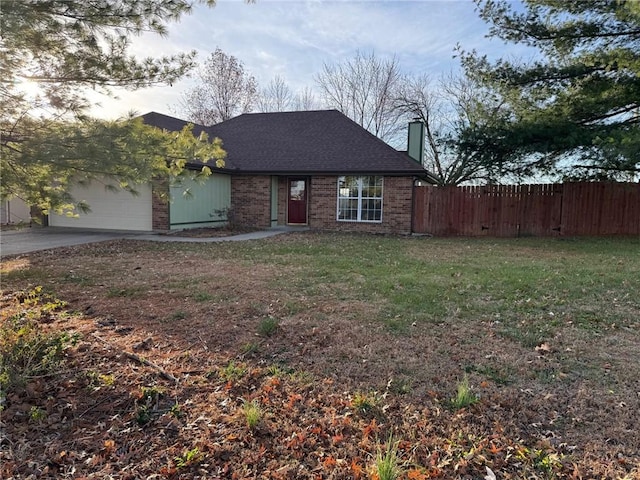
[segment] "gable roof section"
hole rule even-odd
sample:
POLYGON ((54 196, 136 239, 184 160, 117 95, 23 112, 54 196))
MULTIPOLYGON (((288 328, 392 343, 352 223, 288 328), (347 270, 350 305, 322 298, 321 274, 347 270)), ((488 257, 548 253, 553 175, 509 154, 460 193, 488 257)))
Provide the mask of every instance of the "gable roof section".
MULTIPOLYGON (((336 110, 260 113, 244 114, 211 127, 198 126, 193 130, 203 129, 208 132, 211 138, 219 136, 227 153, 225 171, 231 173, 254 174, 306 175, 315 174, 333 175, 348 174, 427 175, 427 171, 405 153, 396 150, 336 110)), ((169 130, 182 128, 187 122, 152 112, 143 116, 145 122, 169 130)))

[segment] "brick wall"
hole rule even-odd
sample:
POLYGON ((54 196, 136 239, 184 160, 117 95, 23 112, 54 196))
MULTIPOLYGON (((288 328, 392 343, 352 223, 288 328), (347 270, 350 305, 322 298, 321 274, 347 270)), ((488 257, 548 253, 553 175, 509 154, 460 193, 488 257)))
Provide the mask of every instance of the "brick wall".
POLYGON ((271 215, 270 176, 258 176, 242 175, 231 177, 231 206, 233 213, 233 220, 237 225, 244 226, 250 226, 260 228, 269 228, 271 215))
MULTIPOLYGON (((314 229, 325 230, 374 233, 411 234, 413 187, 413 179, 409 177, 385 177, 383 185, 383 204, 382 223, 345 222, 336 220, 337 200, 337 176, 314 176, 309 179, 308 194, 308 226, 314 229)), ((241 225, 268 228, 270 224, 270 176, 232 176, 231 200, 235 221, 241 225)), ((278 225, 286 225, 287 221, 288 177, 278 177, 278 225)))
POLYGON ((414 182, 413 177, 384 177, 384 192, 383 221, 392 233, 405 234, 411 234, 412 226, 413 192, 414 182))
POLYGON ((309 226, 314 229, 374 233, 411 234, 413 182, 412 177, 384 177, 383 190, 383 202, 382 223, 345 222, 336 220, 337 210, 337 176, 314 176, 311 180, 309 195, 309 226))
POLYGON ((166 179, 159 180, 155 179, 152 184, 152 229, 164 231, 169 230, 170 226, 169 211, 169 181, 166 179))

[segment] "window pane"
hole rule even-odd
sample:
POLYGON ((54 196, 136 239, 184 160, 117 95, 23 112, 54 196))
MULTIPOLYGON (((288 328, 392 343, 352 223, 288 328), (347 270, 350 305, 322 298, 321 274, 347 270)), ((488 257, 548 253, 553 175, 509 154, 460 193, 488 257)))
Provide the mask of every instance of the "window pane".
POLYGON ((368 186, 370 187, 363 188, 363 192, 362 196, 364 197, 373 198, 380 198, 382 194, 382 190, 381 187, 375 186, 368 186))
POLYGON ((338 220, 354 221, 377 222, 381 221, 382 214, 383 176, 365 176, 361 177, 349 176, 344 176, 338 178, 338 220))
POLYGON ((363 200, 362 205, 362 209, 361 220, 372 221, 376 220, 377 212, 379 209, 379 204, 377 200, 363 200))
POLYGON ((291 180, 290 183, 290 200, 303 200, 305 193, 305 180, 291 180))
POLYGON ((362 181, 363 187, 366 187, 375 186, 375 177, 371 176, 364 176, 366 177, 362 177, 362 181))
POLYGON ((339 202, 338 218, 341 220, 357 220, 357 199, 340 199, 339 202))

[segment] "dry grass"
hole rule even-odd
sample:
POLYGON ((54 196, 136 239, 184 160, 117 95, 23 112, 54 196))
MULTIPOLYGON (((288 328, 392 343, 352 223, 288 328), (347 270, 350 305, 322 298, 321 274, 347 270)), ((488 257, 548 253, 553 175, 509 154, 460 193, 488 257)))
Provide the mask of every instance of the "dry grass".
MULTIPOLYGON (((637 351, 640 310, 640 243, 637 239, 555 240, 447 240, 304 234, 292 234, 258 242, 193 245, 122 241, 42 252, 2 262, 4 293, 40 284, 82 315, 60 318, 46 327, 81 332, 84 342, 71 355, 76 369, 115 377, 113 386, 96 386, 110 399, 74 398, 74 411, 56 413, 59 395, 73 396, 71 385, 52 392, 50 385, 35 382, 28 390, 10 397, 2 422, 21 420, 21 412, 34 406, 47 412, 47 420, 27 430, 11 429, 5 463, 18 465, 22 449, 34 449, 47 460, 60 453, 49 444, 38 445, 29 437, 47 438, 46 427, 61 430, 54 446, 67 452, 93 431, 82 422, 97 424, 117 417, 117 432, 128 430, 136 409, 135 389, 158 384, 157 372, 118 355, 120 351, 135 352, 182 380, 180 385, 168 385, 159 405, 146 406, 153 414, 149 426, 131 433, 128 454, 121 454, 117 462, 132 462, 150 455, 159 458, 133 475, 186 474, 170 460, 196 448, 203 457, 189 472, 190 478, 200 469, 228 466, 225 478, 235 471, 240 478, 257 474, 274 478, 351 478, 366 474, 380 444, 392 433, 413 478, 483 476, 487 465, 505 478, 581 477, 631 478, 638 473, 640 435, 637 430, 640 399, 637 351), (276 391, 283 402, 263 404, 264 420, 250 433, 242 423, 242 403, 271 397, 276 391), (481 401, 463 412, 449 411, 448 404, 465 374, 481 401), (382 403, 366 415, 353 410, 346 421, 354 392, 376 392, 382 403), (246 367, 246 374, 231 381, 217 374, 232 361, 246 367), (177 402, 185 407, 185 419, 167 419, 162 411, 177 402), (278 324, 272 335, 258 335, 267 320, 278 324), (263 463, 249 456, 269 447, 263 463), (162 438, 149 442, 150 427, 162 438), (60 426, 65 414, 75 425, 60 426), (211 428, 216 423, 227 426, 217 433, 211 428), (322 441, 317 429, 332 433, 322 441), (135 453, 135 443, 140 441, 141 457, 135 453)), ((102 458, 91 471, 105 474, 104 466, 116 458, 106 455, 107 446, 93 447, 102 458)), ((59 464, 84 464, 66 459, 59 464)))

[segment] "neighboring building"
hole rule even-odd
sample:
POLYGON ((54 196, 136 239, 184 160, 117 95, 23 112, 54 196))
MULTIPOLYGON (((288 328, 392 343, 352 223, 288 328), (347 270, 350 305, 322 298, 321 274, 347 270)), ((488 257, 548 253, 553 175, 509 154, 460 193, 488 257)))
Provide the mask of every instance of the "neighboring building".
POLYGON ((9 199, 3 200, 0 203, 0 225, 17 224, 29 224, 31 220, 30 212, 30 208, 21 198, 13 198, 9 199))
MULTIPOLYGON (((93 212, 78 218, 50 217, 50 225, 137 230, 165 230, 222 224, 228 213, 235 224, 263 228, 284 225, 306 225, 313 229, 407 234, 411 232, 413 189, 415 180, 429 178, 429 173, 406 153, 397 151, 336 110, 244 114, 211 127, 195 126, 194 133, 205 130, 211 138, 219 136, 227 153, 225 169, 219 169, 204 183, 193 182, 168 190, 168 182, 141 187, 141 195, 134 197, 123 192, 114 193, 95 185, 74 191, 73 195, 78 199, 86 200, 93 212), (156 193, 170 193, 172 202, 163 202, 156 193), (182 194, 187 187, 190 193, 187 197, 182 194)), ((142 116, 145 123, 171 131, 178 131, 188 122, 152 112, 142 116)), ((189 168, 201 168, 197 163, 189 168)), ((417 143, 410 138, 409 145, 417 143)))

